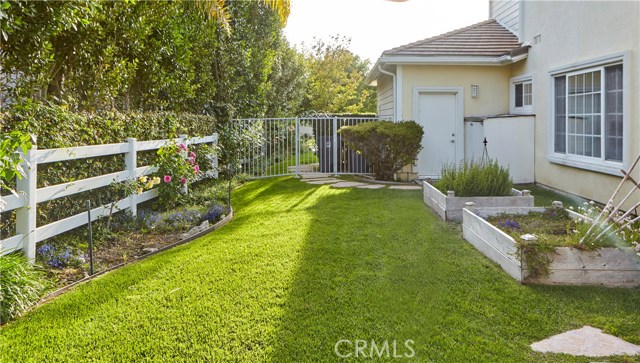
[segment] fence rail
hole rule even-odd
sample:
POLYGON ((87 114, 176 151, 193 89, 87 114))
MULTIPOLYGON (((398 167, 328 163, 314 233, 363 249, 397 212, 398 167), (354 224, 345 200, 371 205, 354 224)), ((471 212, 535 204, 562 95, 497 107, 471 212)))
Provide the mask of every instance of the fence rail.
POLYGON ((297 175, 301 173, 327 173, 336 175, 343 174, 366 174, 371 173, 366 161, 366 156, 349 149, 338 132, 341 127, 350 126, 369 121, 377 121, 377 118, 352 117, 303 117, 301 118, 254 118, 233 120, 242 130, 252 136, 255 141, 242 152, 242 172, 254 178, 288 175, 297 175))
MULTIPOLYGON (((0 240, 0 256, 21 249, 28 258, 34 261, 37 243, 88 223, 86 213, 81 213, 41 226, 36 226, 37 204, 108 186, 114 182, 121 182, 154 173, 156 169, 151 166, 137 166, 137 151, 157 150, 172 140, 188 145, 218 143, 218 134, 204 137, 189 138, 185 134, 176 139, 141 141, 131 138, 123 143, 40 150, 35 146, 24 155, 26 176, 16 181, 18 195, 1 196, 4 203, 3 212, 16 210, 16 235, 0 240), (37 165, 120 154, 124 156, 125 170, 113 173, 41 188, 37 188, 37 165)), ((136 195, 131 195, 111 204, 91 209, 91 220, 97 220, 107 215, 113 210, 129 210, 135 217, 137 205, 157 197, 158 193, 155 188, 136 195)), ((216 155, 206 174, 217 179, 218 160, 216 155)))

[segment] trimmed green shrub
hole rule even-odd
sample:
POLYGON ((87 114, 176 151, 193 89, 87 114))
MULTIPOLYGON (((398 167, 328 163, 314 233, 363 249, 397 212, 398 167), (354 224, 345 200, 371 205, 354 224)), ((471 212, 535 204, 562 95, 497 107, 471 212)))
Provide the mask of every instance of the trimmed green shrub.
MULTIPOLYGON (((124 113, 115 111, 96 113, 82 113, 70 111, 63 105, 52 105, 37 103, 15 104, 0 113, 0 134, 16 131, 37 135, 37 149, 57 148, 125 142, 127 137, 134 137, 141 141, 163 139, 181 134, 192 136, 204 136, 225 131, 225 120, 220 120, 214 116, 169 112, 124 113)), ((124 157, 120 155, 45 164, 38 165, 38 188, 111 173, 124 169, 124 157)), ((125 196, 122 192, 108 187, 39 204, 37 225, 42 225, 73 215, 86 210, 86 199, 90 200, 93 207, 108 204, 125 196)), ((13 235, 13 226, 14 212, 5 212, 0 215, 0 238, 13 235)), ((155 165, 158 156, 156 151, 147 151, 138 153, 139 165, 155 165)), ((189 149, 198 152, 199 145, 189 149)), ((202 164, 203 170, 207 166, 202 164)))
POLYGON ((186 134, 190 136, 203 136, 210 135, 219 130, 224 124, 225 120, 218 121, 214 116, 169 112, 133 112, 125 113, 114 111, 110 111, 98 113, 78 113, 69 110, 64 106, 35 103, 28 103, 19 105, 15 105, 5 112, 0 114, 0 133, 5 133, 16 130, 23 131, 37 136, 37 145, 39 149, 55 148, 125 142, 126 138, 134 137, 140 140, 146 140, 165 139, 171 135, 186 134))
POLYGON ((388 121, 371 121, 352 126, 342 127, 339 131, 348 147, 358 152, 363 153, 376 178, 380 180, 391 180, 396 172, 406 165, 413 162, 422 148, 421 143, 424 132, 422 126, 413 121, 392 122, 388 121))
POLYGON ((501 167, 496 160, 490 160, 483 163, 474 161, 468 162, 462 162, 458 165, 453 163, 443 165, 441 175, 441 179, 434 185, 441 191, 446 194, 447 191, 453 190, 456 196, 507 196, 512 194, 513 185, 508 168, 501 167))
POLYGON ((36 266, 29 263, 26 258, 19 253, 13 253, 0 257, 0 325, 19 316, 38 301, 49 285, 44 278, 44 273, 36 266))

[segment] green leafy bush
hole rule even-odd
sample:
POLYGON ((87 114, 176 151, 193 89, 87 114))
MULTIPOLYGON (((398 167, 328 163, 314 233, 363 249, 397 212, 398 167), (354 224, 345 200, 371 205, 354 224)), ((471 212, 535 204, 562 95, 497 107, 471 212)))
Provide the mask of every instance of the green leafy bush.
MULTIPOLYGON (((24 161, 21 155, 15 152, 19 149, 24 155, 32 146, 30 135, 16 130, 8 133, 0 133, 0 191, 7 190, 16 194, 12 187, 15 177, 21 178, 24 173, 21 163, 24 161)), ((4 203, 0 198, 0 211, 3 210, 4 203)))
POLYGON ((443 165, 441 174, 441 178, 434 186, 444 193, 448 191, 454 191, 456 196, 507 196, 512 194, 513 185, 508 168, 501 167, 496 160, 490 160, 483 163, 474 161, 468 162, 462 162, 458 165, 452 163, 443 165))
POLYGON ((225 120, 219 120, 214 116, 172 112, 126 112, 108 111, 96 113, 74 112, 61 105, 34 103, 25 103, 18 105, 14 105, 4 113, 0 113, 0 132, 5 133, 18 130, 37 136, 37 145, 39 149, 57 148, 125 142, 127 138, 134 137, 140 140, 150 140, 165 139, 171 135, 186 134, 190 136, 206 136, 218 131, 224 124, 225 120))
POLYGON ((187 183, 194 181, 197 176, 200 172, 199 167, 196 163, 196 154, 192 151, 188 153, 186 145, 174 142, 170 142, 158 150, 158 161, 156 165, 158 168, 157 176, 161 181, 159 188, 159 195, 158 204, 165 209, 169 209, 183 203, 185 198, 184 188, 186 188, 187 183))
POLYGON ((14 253, 0 257, 0 324, 4 323, 19 316, 38 301, 48 286, 48 284, 44 278, 44 273, 36 266, 29 263, 26 258, 19 253, 14 253))
POLYGON ((394 174, 406 165, 413 162, 422 148, 421 143, 424 131, 422 127, 414 121, 404 121, 395 123, 388 121, 371 121, 352 126, 342 127, 339 131, 348 147, 364 154, 375 175, 376 179, 383 180, 391 180, 394 174))
MULTIPOLYGON (((43 149, 125 142, 128 137, 136 137, 139 141, 165 139, 173 135, 185 134, 189 136, 205 136, 225 131, 224 122, 213 116, 170 112, 133 112, 125 113, 113 111, 95 113, 72 112, 63 105, 53 105, 27 102, 22 104, 16 104, 0 113, 0 133, 20 132, 37 136, 37 148, 43 149)), ((115 172, 124 169, 124 158, 120 155, 38 165, 38 188, 115 172)), ((86 209, 86 199, 90 200, 93 207, 108 204, 125 196, 123 191, 108 187, 38 204, 38 225, 43 225, 81 212, 86 209)), ((14 212, 5 212, 0 217, 0 239, 13 234, 14 212)), ((152 165, 156 163, 157 155, 155 151, 138 153, 139 165, 152 165)))

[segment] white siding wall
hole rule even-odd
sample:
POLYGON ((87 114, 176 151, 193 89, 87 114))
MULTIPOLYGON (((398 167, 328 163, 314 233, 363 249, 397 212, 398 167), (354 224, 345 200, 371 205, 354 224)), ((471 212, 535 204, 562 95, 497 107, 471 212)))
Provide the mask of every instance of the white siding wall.
POLYGON ((378 78, 377 93, 378 114, 381 119, 393 120, 394 105, 393 86, 393 82, 391 77, 381 76, 378 78))
POLYGON ((520 38, 521 38, 520 30, 521 28, 520 0, 490 0, 490 18, 496 19, 498 22, 520 38))

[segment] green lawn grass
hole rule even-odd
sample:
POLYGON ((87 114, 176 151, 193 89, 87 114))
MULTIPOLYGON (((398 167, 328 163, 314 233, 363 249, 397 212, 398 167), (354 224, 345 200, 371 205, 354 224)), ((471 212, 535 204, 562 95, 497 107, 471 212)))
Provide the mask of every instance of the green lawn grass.
MULTIPOLYGON (((636 358, 593 359, 533 353, 529 344, 564 331, 590 324, 635 343, 640 343, 640 290, 632 289, 524 286, 517 283, 460 237, 460 226, 439 221, 423 204, 420 191, 335 189, 325 186, 311 186, 289 177, 250 182, 234 192, 235 219, 215 233, 108 274, 63 295, 0 330, 0 356, 2 362, 72 362, 93 361, 116 362, 394 362, 393 357, 341 359, 333 351, 340 339, 397 343, 399 356, 408 352, 403 342, 412 339, 415 357, 396 359, 401 362, 631 362, 636 358)), ((341 353, 349 352, 343 343, 341 353)))
MULTIPOLYGON (((289 174, 288 168, 296 165, 296 157, 295 153, 288 156, 284 156, 283 160, 275 163, 267 168, 267 176, 289 174)), ((303 150, 300 154, 300 165, 312 164, 318 162, 318 159, 315 153, 309 150, 303 150)))
POLYGON ((534 184, 522 184, 514 186, 517 190, 530 190, 532 195, 534 196, 534 200, 535 206, 546 207, 550 207, 553 201, 562 201, 565 207, 573 206, 575 208, 582 206, 586 200, 576 196, 572 196, 555 192, 553 190, 534 184))

